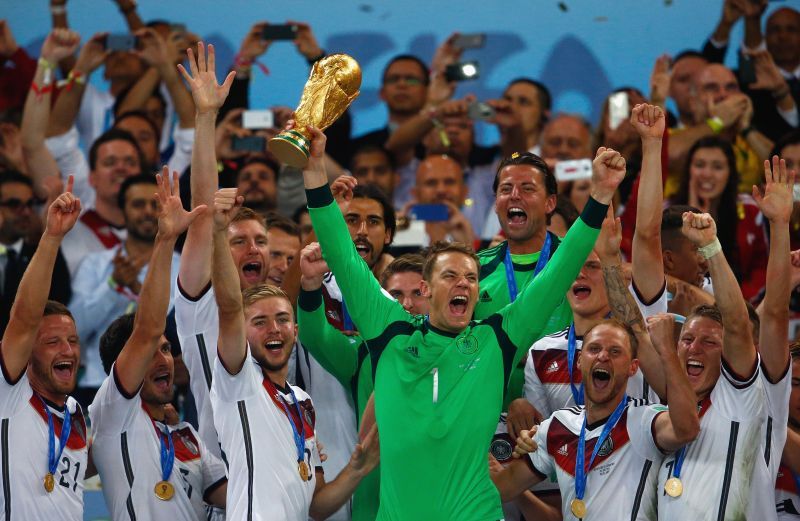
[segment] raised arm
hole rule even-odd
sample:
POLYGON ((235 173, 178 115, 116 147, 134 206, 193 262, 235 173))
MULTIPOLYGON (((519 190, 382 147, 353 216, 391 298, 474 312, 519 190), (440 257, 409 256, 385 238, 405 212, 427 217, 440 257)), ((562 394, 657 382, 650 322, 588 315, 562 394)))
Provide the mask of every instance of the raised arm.
POLYGON ((52 272, 60 245, 64 237, 72 228, 80 215, 81 205, 80 200, 72 194, 73 178, 69 177, 66 191, 57 198, 50 207, 47 214, 46 227, 38 246, 20 282, 10 314, 9 321, 0 345, 6 377, 12 381, 17 381, 26 369, 33 349, 50 289, 52 272))
MULTIPOLYGON (((208 57, 207 61, 204 46, 201 41, 198 45, 198 58, 196 62, 193 50, 188 49, 187 53, 191 75, 181 64, 177 66, 190 87, 195 106, 195 139, 192 154, 191 177, 191 206, 205 205, 211 207, 214 202, 214 194, 218 186, 218 178, 215 148, 215 125, 218 112, 228 94, 235 72, 230 72, 221 86, 217 82, 215 71, 215 54, 213 45, 208 45, 208 57)), ((208 239, 212 232, 212 217, 207 213, 198 217, 189 228, 181 259, 179 277, 183 291, 190 296, 197 296, 208 285, 211 275, 212 244, 208 239)))
POLYGON ((756 186, 753 186, 753 195, 763 214, 769 220, 770 240, 765 295, 760 308, 760 323, 759 346, 762 364, 770 381, 777 382, 785 373, 789 359, 789 352, 787 335, 789 320, 789 301, 793 287, 788 282, 791 278, 791 261, 789 224, 793 208, 793 189, 796 172, 787 170, 785 161, 774 155, 771 167, 769 161, 764 161, 766 184, 763 196, 756 186))
POLYGON ((711 215, 686 212, 683 216, 682 233, 698 247, 698 252, 706 258, 714 285, 715 299, 723 319, 723 358, 737 377, 744 378, 752 374, 756 367, 756 351, 752 337, 751 327, 745 302, 739 285, 726 259, 716 235, 716 225, 711 215))
POLYGON ((243 202, 243 197, 236 195, 236 188, 228 188, 217 191, 214 200, 213 231, 213 262, 212 279, 219 315, 219 326, 218 355, 225 368, 232 374, 238 374, 246 359, 247 347, 241 288, 238 274, 230 250, 227 233, 231 219, 243 202))
POLYGON ((144 22, 141 19, 137 11, 137 5, 135 0, 114 0, 125 20, 128 27, 131 32, 135 31, 145 26, 144 22))
POLYGON ((157 176, 158 188, 157 194, 161 209, 158 221, 158 231, 143 285, 131 335, 118 357, 115 365, 118 382, 129 395, 134 394, 141 386, 153 356, 160 346, 159 340, 164 333, 170 298, 172 256, 177 238, 201 212, 205 211, 206 207, 197 207, 187 213, 182 206, 179 193, 179 173, 173 172, 172 184, 169 180, 169 170, 165 166, 161 174, 157 176))
MULTIPOLYGON (((502 470, 498 469, 495 473, 490 471, 491 478, 500 495, 503 502, 514 500, 516 498, 526 490, 543 480, 543 477, 533 471, 531 466, 524 460, 529 457, 526 455, 519 459, 515 459, 502 470)), ((489 458, 494 458, 490 454, 489 458)))
POLYGON ((631 123, 638 132, 642 142, 642 165, 639 182, 636 224, 632 246, 632 268, 634 284, 645 303, 653 301, 664 288, 664 271, 660 235, 663 199, 662 167, 661 163, 662 137, 664 133, 666 120, 663 110, 653 105, 641 104, 635 106, 631 114, 631 123))
POLYGON ((654 434, 658 447, 666 451, 674 451, 695 439, 699 433, 700 427, 695 394, 688 379, 685 369, 679 361, 674 337, 675 325, 674 318, 668 314, 658 314, 647 318, 647 330, 650 335, 643 335, 640 341, 653 344, 647 348, 656 350, 659 355, 664 375, 665 389, 665 397, 669 406, 669 410, 657 416, 654 425, 654 434))

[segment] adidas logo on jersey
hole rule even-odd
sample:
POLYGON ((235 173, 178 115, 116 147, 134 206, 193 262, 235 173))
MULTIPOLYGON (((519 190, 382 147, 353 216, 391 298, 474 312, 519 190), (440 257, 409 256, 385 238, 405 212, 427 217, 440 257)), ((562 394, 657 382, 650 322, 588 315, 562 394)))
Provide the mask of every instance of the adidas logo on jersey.
POLYGON ((552 361, 548 367, 547 366, 546 372, 549 373, 557 372, 559 369, 559 365, 557 361, 552 361))
POLYGON ((492 298, 489 294, 487 290, 484 290, 480 295, 480 299, 479 297, 480 302, 491 302, 492 298))
POLYGON ((419 358, 418 346, 408 346, 406 350, 407 353, 416 358, 419 358))
POLYGON ((567 444, 563 444, 558 450, 557 453, 562 456, 568 456, 568 448, 567 444))

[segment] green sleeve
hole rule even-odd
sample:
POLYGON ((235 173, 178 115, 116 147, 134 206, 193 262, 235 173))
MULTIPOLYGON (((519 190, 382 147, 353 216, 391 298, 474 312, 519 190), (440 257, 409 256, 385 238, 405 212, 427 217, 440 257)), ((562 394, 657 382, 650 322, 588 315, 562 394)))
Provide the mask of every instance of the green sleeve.
POLYGON ((566 293, 576 278, 595 244, 603 220, 609 207, 590 198, 580 217, 572 226, 546 266, 520 294, 518 299, 498 312, 503 316, 502 326, 517 349, 514 363, 545 333, 544 329, 552 314, 565 297, 566 293))
POLYGON ((335 276, 349 313, 363 339, 372 339, 378 337, 390 323, 400 321, 411 321, 411 317, 400 304, 384 295, 378 282, 367 265, 357 252, 341 212, 334 200, 328 185, 306 191, 310 216, 326 262, 335 276))
POLYGON ((298 301, 298 336, 301 343, 327 371, 336 377, 342 385, 349 389, 351 381, 358 368, 358 348, 361 342, 361 338, 347 336, 330 324, 326 318, 321 289, 311 292, 301 290, 298 301))

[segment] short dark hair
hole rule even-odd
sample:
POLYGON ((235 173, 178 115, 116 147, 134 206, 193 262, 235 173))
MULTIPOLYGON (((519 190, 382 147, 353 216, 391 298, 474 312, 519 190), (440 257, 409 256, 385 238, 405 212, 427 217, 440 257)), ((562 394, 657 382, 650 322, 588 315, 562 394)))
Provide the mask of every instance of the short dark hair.
POLYGON ((682 51, 675 55, 672 61, 673 64, 676 63, 682 59, 689 57, 699 58, 708 61, 708 59, 701 53, 695 50, 689 49, 682 51))
POLYGON ((17 170, 6 170, 0 174, 0 190, 4 184, 9 184, 14 183, 23 184, 34 190, 33 183, 31 178, 17 170))
POLYGON ((800 144, 800 130, 795 130, 784 135, 777 141, 776 141, 772 150, 769 157, 776 155, 781 156, 783 149, 787 147, 792 145, 796 145, 800 144))
POLYGON ((356 157, 362 154, 375 153, 379 153, 384 155, 393 171, 396 167, 396 161, 394 155, 388 150, 381 146, 373 144, 365 144, 365 145, 358 147, 351 156, 350 165, 351 173, 354 168, 355 160, 356 157))
POLYGON ((294 211, 292 215, 292 220, 299 225, 302 215, 310 213, 306 205, 299 205, 294 211))
POLYGON ((560 215, 565 222, 568 229, 571 227, 578 218, 580 214, 570 199, 562 195, 558 195, 556 201, 556 205, 553 214, 556 215, 560 215))
POLYGON ((380 278, 381 286, 384 287, 392 276, 399 273, 413 272, 422 275, 425 262, 425 257, 417 253, 407 253, 395 258, 383 271, 380 278))
MULTIPOLYGON (((537 93, 540 105, 543 110, 550 110, 552 106, 552 97, 548 88, 541 82, 528 77, 518 77, 509 82, 508 86, 506 89, 511 86, 518 83, 524 83, 532 86, 537 89, 537 93)), ((543 120, 545 119, 543 112, 543 120)))
POLYGON ((92 144, 89 151, 89 162, 91 170, 95 170, 98 156, 98 151, 101 146, 106 143, 119 140, 128 142, 135 148, 140 164, 141 168, 146 162, 142 153, 134 137, 128 132, 122 129, 112 127, 97 138, 92 144))
POLYGON ((800 341, 795 340, 795 341, 791 343, 789 347, 790 351, 790 357, 792 361, 800 360, 800 341))
POLYGON ((423 83, 428 86, 429 82, 429 78, 430 72, 426 63, 416 56, 409 54, 402 54, 392 57, 385 67, 382 74, 382 84, 385 83, 386 76, 390 67, 397 62, 402 61, 411 61, 416 63, 420 68, 424 75, 423 83))
POLYGON ((359 198, 376 200, 382 208, 385 228, 389 231, 393 241, 396 228, 396 217, 394 208, 391 202, 383 191, 379 187, 369 184, 364 185, 357 185, 353 190, 353 199, 359 199, 359 198))
POLYGON ((102 364, 106 374, 110 374, 111 368, 126 344, 133 331, 135 318, 135 314, 124 314, 113 321, 104 332, 100 338, 99 345, 99 350, 102 364))
POLYGON ((124 209, 126 201, 127 192, 133 185, 145 184, 157 186, 157 181, 154 175, 147 174, 141 174, 132 176, 125 179, 120 187, 117 198, 117 204, 120 209, 124 209))
POLYGON ((607 325, 624 331, 628 337, 632 352, 632 358, 637 358, 639 345, 633 328, 629 325, 615 317, 609 317, 611 318, 606 318, 592 325, 584 334, 584 344, 590 333, 593 330, 598 326, 607 325))
POLYGON ((693 308, 686 318, 685 323, 688 323, 691 319, 699 317, 703 318, 707 318, 716 322, 721 326, 723 325, 722 316, 719 309, 716 305, 702 304, 693 308))
POLYGON ((697 208, 687 205, 672 205, 662 211, 661 234, 661 247, 662 251, 669 250, 676 250, 681 241, 686 240, 682 233, 683 218, 682 217, 685 212, 700 212, 697 208))
POLYGON ((474 260, 477 268, 480 268, 480 262, 472 247, 459 242, 438 241, 428 248, 428 250, 423 267, 423 279, 430 282, 435 262, 441 254, 452 252, 461 253, 468 256, 474 260))
POLYGON ((45 305, 43 313, 43 317, 54 315, 63 315, 68 317, 75 323, 74 317, 69 309, 63 304, 59 302, 52 300, 48 300, 45 305))
MULTIPOLYGON (((127 111, 123 113, 119 112, 123 103, 133 88, 135 83, 123 89, 116 97, 112 109, 112 114, 114 115, 115 119, 114 125, 116 125, 117 120, 124 114, 131 112, 140 112, 139 110, 131 111, 127 111)), ((166 100, 160 91, 159 86, 156 86, 148 96, 158 99, 161 104, 165 114, 167 109, 167 104, 166 100)), ((160 135, 161 131, 159 130, 158 134, 160 135)))
POLYGON ((557 186, 557 182, 552 171, 545 161, 540 156, 526 151, 520 153, 516 152, 502 160, 498 166, 492 187, 496 195, 499 184, 499 176, 501 172, 505 167, 513 165, 527 165, 532 167, 541 172, 544 178, 546 191, 548 195, 557 195, 558 190, 557 186))
POLYGON ((265 166, 270 169, 273 173, 276 184, 277 184, 278 177, 280 169, 280 165, 266 157, 260 156, 254 156, 246 159, 241 163, 237 171, 236 176, 238 183, 238 177, 242 169, 252 164, 261 164, 265 166))
POLYGON ((298 226, 295 222, 288 218, 275 212, 270 212, 265 215, 265 220, 268 231, 274 228, 280 230, 292 236, 300 238, 300 230, 298 226))
POLYGON ((140 110, 131 110, 125 112, 121 115, 117 116, 114 122, 114 128, 119 128, 118 125, 122 122, 127 119, 134 118, 138 118, 145 121, 150 127, 156 137, 157 140, 160 139, 161 133, 161 129, 158 129, 156 125, 148 116, 144 111, 140 110))

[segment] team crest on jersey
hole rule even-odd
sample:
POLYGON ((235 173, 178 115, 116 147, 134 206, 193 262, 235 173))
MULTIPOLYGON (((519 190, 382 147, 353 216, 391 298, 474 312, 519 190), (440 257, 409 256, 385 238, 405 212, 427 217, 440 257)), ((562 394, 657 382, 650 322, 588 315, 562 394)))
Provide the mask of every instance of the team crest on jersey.
POLYGON ((198 447, 191 438, 185 435, 181 432, 179 434, 180 440, 185 447, 191 452, 193 456, 199 456, 199 449, 198 447))
POLYGON ((502 462, 506 461, 510 458, 513 451, 511 443, 507 440, 503 438, 496 438, 492 440, 490 447, 490 452, 498 461, 502 462))
POLYGON ((329 309, 326 312, 327 317, 328 315, 329 320, 336 321, 338 322, 340 319, 338 315, 335 310, 329 309))
POLYGON ((609 455, 613 452, 614 446, 613 442, 612 437, 608 436, 601 446, 597 454, 601 457, 605 457, 609 455))
POLYGON ((456 342, 457 347, 460 352, 465 355, 470 355, 475 353, 478 349, 478 344, 477 340, 474 336, 470 334, 470 335, 459 337, 456 342))

